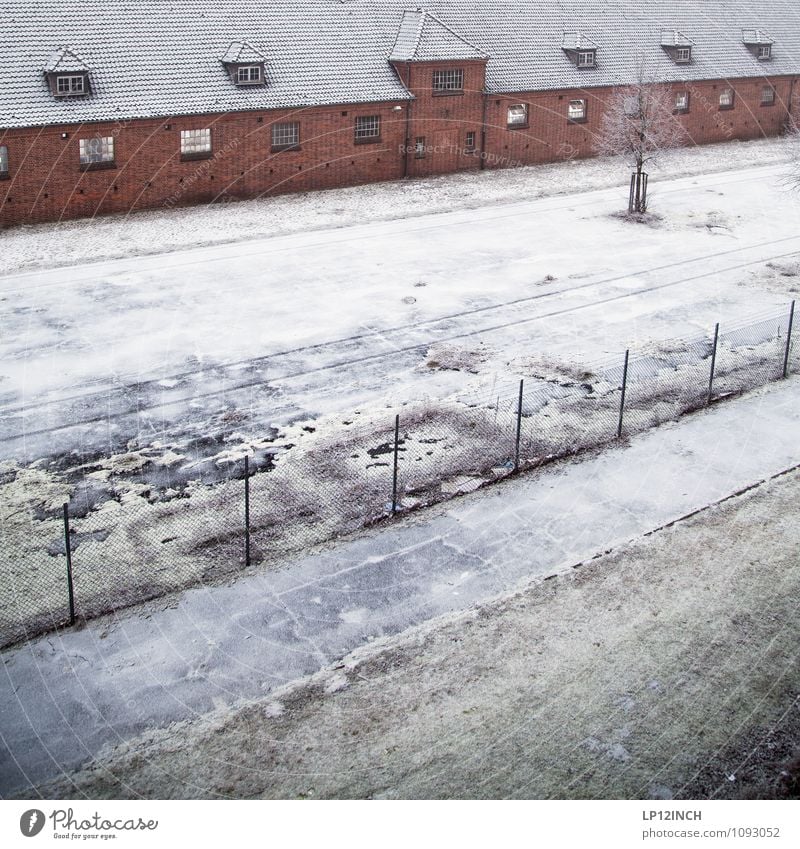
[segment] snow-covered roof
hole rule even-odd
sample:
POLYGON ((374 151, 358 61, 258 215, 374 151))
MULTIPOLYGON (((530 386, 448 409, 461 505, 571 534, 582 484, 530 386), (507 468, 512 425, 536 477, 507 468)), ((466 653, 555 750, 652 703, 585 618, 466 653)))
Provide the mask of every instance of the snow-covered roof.
POLYGON ((690 38, 680 31, 671 29, 662 30, 661 43, 661 47, 691 47, 694 43, 690 38))
POLYGON ((404 11, 394 47, 389 57, 391 61, 484 60, 488 58, 486 53, 460 36, 444 24, 434 14, 422 9, 404 11))
POLYGON ((745 45, 770 45, 774 43, 774 40, 766 33, 762 30, 758 29, 742 29, 742 40, 745 45))
POLYGON ((44 69, 46 73, 87 73, 89 69, 85 62, 79 57, 68 47, 62 47, 51 54, 47 62, 44 69))
POLYGON ((236 41, 231 43, 226 53, 222 58, 222 62, 228 64, 263 64, 266 58, 260 53, 249 43, 245 41, 242 42, 236 41))
POLYGON ((575 51, 584 50, 596 50, 598 46, 596 42, 592 40, 589 36, 581 32, 566 32, 563 34, 562 45, 562 49, 575 51))
POLYGON ((487 59, 487 89, 491 94, 609 85, 633 80, 643 59, 652 75, 675 81, 686 78, 686 66, 675 65, 661 45, 663 29, 690 34, 693 42, 691 79, 699 80, 800 74, 800 4, 795 0, 459 0, 428 0, 419 10, 406 0, 238 0, 229 3, 218 0, 85 0, 73 5, 59 0, 2 0, 4 30, 0 56, 0 128, 277 108, 376 102, 410 98, 388 59, 406 57, 402 61, 487 59), (54 53, 66 47, 92 71, 92 93, 82 98, 58 99, 51 94, 43 75, 54 53), (265 57, 266 86, 237 87, 221 63, 234 43, 246 44, 265 57), (585 33, 603 53, 603 64, 588 78, 562 49, 564 32, 585 33), (775 44, 770 63, 762 63, 743 42, 743 29, 770 35, 775 44))

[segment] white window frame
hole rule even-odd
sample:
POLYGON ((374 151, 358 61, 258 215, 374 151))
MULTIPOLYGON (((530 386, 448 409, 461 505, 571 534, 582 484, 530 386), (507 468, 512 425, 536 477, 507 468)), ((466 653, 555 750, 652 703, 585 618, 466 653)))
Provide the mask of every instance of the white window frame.
POLYGON ((767 44, 757 45, 757 56, 758 60, 762 61, 766 60, 771 59, 771 55, 772 45, 767 44))
POLYGON ((56 78, 56 84, 55 88, 57 96, 78 96, 86 94, 86 76, 80 75, 58 75, 56 78), (65 85, 62 89, 62 81, 65 85))
POLYGON ((433 92, 440 93, 463 92, 464 70, 462 69, 450 68, 452 69, 439 69, 433 71, 433 92))
POLYGON ((583 50, 577 52, 577 67, 582 68, 593 68, 596 64, 596 51, 592 50, 583 50))
POLYGON ((732 109, 734 104, 735 94, 732 88, 727 88, 720 91, 719 100, 719 107, 722 109, 732 109))
POLYGON ((760 102, 761 106, 771 106, 775 104, 776 96, 775 88, 770 85, 762 87, 760 102))
POLYGON ((210 154, 212 150, 211 128, 204 128, 200 129, 180 130, 180 151, 182 156, 196 156, 210 154))
POLYGON ((300 141, 300 122, 285 122, 283 123, 273 124, 271 130, 272 150, 285 150, 299 147, 300 141))
POLYGON ((381 120, 379 115, 371 115, 369 116, 357 116, 355 120, 354 131, 354 137, 355 141, 368 141, 381 139, 381 120))
POLYGON ((586 121, 587 115, 587 100, 584 98, 580 99, 574 99, 569 101, 568 106, 568 121, 581 122, 586 121), (574 113, 574 108, 578 103, 580 106, 580 114, 574 113))
POLYGON ((470 153, 475 151, 476 147, 476 142, 477 136, 475 131, 468 131, 466 134, 465 144, 465 148, 466 152, 470 153))
POLYGON ((529 121, 529 111, 528 104, 519 103, 509 106, 507 110, 507 126, 511 127, 520 126, 527 126, 529 121))
POLYGON ((691 58, 692 48, 689 46, 681 46, 676 48, 676 62, 684 64, 691 62, 691 58))
POLYGON ((256 85, 261 83, 263 78, 263 70, 261 65, 255 64, 251 65, 244 65, 236 67, 236 81, 237 85, 256 85))
POLYGON ((87 166, 112 163, 115 161, 114 140, 113 136, 101 137, 103 136, 96 136, 91 138, 79 140, 79 161, 82 166, 87 166))
POLYGON ((680 112, 689 112, 689 92, 687 91, 676 92, 675 101, 675 111, 680 112))
POLYGON ((0 176, 7 176, 9 172, 9 161, 8 148, 4 145, 0 145, 0 176))

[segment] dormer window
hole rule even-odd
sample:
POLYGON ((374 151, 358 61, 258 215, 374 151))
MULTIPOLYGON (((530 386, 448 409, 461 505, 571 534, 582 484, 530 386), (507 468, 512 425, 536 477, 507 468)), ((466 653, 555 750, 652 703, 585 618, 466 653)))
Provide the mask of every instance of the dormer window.
POLYGON ((598 47, 596 43, 580 32, 565 32, 563 38, 562 45, 562 49, 573 64, 580 69, 590 69, 596 67, 596 55, 598 47))
POLYGON ((232 43, 221 60, 227 71, 233 84, 239 87, 261 86, 265 84, 265 57, 250 44, 243 41, 232 43))
POLYGON ((742 30, 742 42, 757 60, 762 61, 768 61, 772 59, 772 48, 774 43, 772 38, 765 32, 761 30, 756 29, 752 30, 742 30))
POLYGON ((243 66, 238 66, 236 70, 236 81, 237 85, 257 85, 262 83, 263 76, 262 71, 262 66, 258 65, 245 65, 243 66))
POLYGON ((59 98, 82 97, 91 94, 89 74, 89 67, 69 48, 63 47, 51 55, 45 70, 45 75, 49 89, 52 95, 59 98))
POLYGON ((670 57, 677 64, 690 64, 692 60, 692 51, 693 41, 680 31, 664 29, 661 34, 661 46, 670 57))

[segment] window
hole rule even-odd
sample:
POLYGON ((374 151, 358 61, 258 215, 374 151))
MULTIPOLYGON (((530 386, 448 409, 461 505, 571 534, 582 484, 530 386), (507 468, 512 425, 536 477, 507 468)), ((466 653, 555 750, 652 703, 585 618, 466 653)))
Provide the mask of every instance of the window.
POLYGON ((76 76, 58 76, 56 79, 56 92, 58 96, 67 96, 82 95, 86 93, 86 78, 81 74, 76 76))
POLYGON ((734 104, 734 93, 732 89, 725 89, 720 92, 719 99, 719 109, 732 109, 734 104))
POLYGON ((587 112, 587 104, 585 99, 569 100, 568 111, 568 120, 575 122, 582 122, 586 120, 587 112))
POLYGON ((248 66, 241 66, 236 69, 236 83, 240 85, 248 85, 261 83, 262 77, 262 69, 260 65, 252 65, 248 66))
POLYGON ((466 137, 465 152, 469 153, 473 153, 476 148, 476 134, 473 130, 472 132, 467 132, 466 137))
POLYGON ((420 159, 425 158, 426 147, 425 142, 425 137, 417 137, 415 141, 415 158, 420 159))
POLYGON ((272 127, 272 148, 273 152, 286 150, 299 149, 300 135, 300 124, 296 122, 289 123, 275 124, 272 127))
POLYGON ((0 146, 0 178, 8 176, 9 166, 8 154, 8 150, 6 146, 0 146))
POLYGON ((462 69, 449 69, 447 70, 437 70, 433 72, 433 89, 434 93, 446 93, 459 92, 463 91, 463 77, 464 73, 462 69))
POLYGON ((366 143, 380 140, 380 116, 358 116, 355 122, 355 143, 366 143))
POLYGON ((691 60, 691 47, 679 47, 676 49, 675 60, 678 63, 689 63, 691 60))
POLYGON ((97 137, 89 139, 81 139, 79 142, 79 148, 80 164, 83 166, 92 166, 114 164, 114 137, 97 137))
POLYGON ((187 130, 181 131, 180 138, 180 149, 182 157, 189 158, 203 158, 209 156, 212 150, 211 141, 211 129, 197 129, 195 130, 187 130))
POLYGON ((775 101, 775 89, 771 86, 763 86, 761 93, 761 106, 769 106, 774 105, 775 101))
POLYGON ((675 99, 675 111, 685 113, 689 111, 689 92, 677 92, 675 99))
POLYGON ((758 45, 757 56, 758 60, 769 60, 771 57, 771 48, 772 46, 768 44, 758 45))
POLYGON ((509 127, 519 126, 523 127, 528 125, 528 106, 524 104, 509 106, 507 114, 507 123, 509 127))
POLYGON ((590 68, 595 66, 595 51, 578 51, 577 56, 577 67, 582 68, 590 68))

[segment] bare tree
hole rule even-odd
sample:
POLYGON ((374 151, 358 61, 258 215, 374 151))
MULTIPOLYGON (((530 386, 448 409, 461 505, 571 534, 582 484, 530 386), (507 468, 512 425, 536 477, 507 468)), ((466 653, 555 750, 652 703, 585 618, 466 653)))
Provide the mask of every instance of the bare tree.
POLYGON ((601 123, 600 129, 595 138, 594 149, 600 155, 623 156, 635 170, 631 179, 631 189, 628 212, 644 213, 647 209, 647 175, 644 170, 647 163, 655 160, 662 151, 683 145, 689 136, 675 113, 681 109, 676 102, 676 96, 668 86, 650 81, 640 67, 636 82, 630 85, 616 88, 611 97, 601 123))

